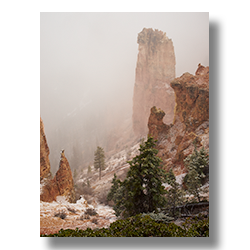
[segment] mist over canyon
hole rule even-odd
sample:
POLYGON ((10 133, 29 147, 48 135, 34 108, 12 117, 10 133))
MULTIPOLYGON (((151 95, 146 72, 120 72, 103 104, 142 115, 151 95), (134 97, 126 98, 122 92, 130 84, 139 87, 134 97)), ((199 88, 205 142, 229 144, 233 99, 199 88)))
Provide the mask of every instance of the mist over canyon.
MULTIPOLYGON (((155 105, 164 110, 169 120, 164 123, 170 123, 173 117, 174 99, 174 93, 170 86, 170 80, 187 72, 194 73, 198 64, 208 65, 208 13, 202 13, 54 13, 41 13, 41 117, 43 121, 48 144, 50 151, 49 155, 52 174, 56 173, 60 159, 60 151, 64 148, 72 170, 88 166, 93 160, 94 151, 98 145, 103 146, 108 157, 129 145, 138 137, 147 134, 147 122, 150 112, 150 108, 155 105), (167 76, 163 71, 161 80, 154 69, 160 67, 165 68, 173 70, 174 74, 170 74, 167 83, 171 97, 167 98, 170 105, 169 111, 164 107, 152 102, 148 103, 149 108, 145 114, 139 108, 137 113, 143 116, 138 118, 143 124, 143 130, 135 132, 133 113, 136 113, 133 109, 133 100, 135 92, 140 104, 139 96, 134 89, 140 77, 150 77, 162 85, 167 76), (167 39, 172 41, 173 47, 172 54, 175 60, 171 67, 164 67, 164 60, 154 58, 148 67, 139 64, 142 57, 149 54, 140 52, 141 43, 137 35, 142 32, 144 28, 152 28, 166 34, 167 39), (138 75, 139 67, 149 74, 138 75)), ((141 92, 141 98, 147 99, 149 93, 159 89, 160 85, 156 88, 152 88, 149 83, 148 92, 141 92)), ((154 99, 159 99, 163 92, 159 92, 154 99)))

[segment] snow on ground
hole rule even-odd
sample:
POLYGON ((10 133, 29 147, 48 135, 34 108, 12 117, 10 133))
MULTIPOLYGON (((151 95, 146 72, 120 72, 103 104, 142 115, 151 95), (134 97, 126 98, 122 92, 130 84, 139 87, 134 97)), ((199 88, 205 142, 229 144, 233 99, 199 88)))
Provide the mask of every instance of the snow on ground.
POLYGON ((112 208, 95 202, 91 205, 87 203, 87 202, 83 197, 75 203, 70 203, 66 201, 64 197, 58 196, 56 201, 50 203, 48 202, 40 202, 40 234, 46 234, 55 233, 62 229, 66 229, 68 228, 73 229, 78 228, 84 230, 88 228, 88 227, 92 229, 96 228, 107 227, 113 222, 117 219, 112 208), (97 215, 90 216, 84 218, 85 212, 88 208, 96 209, 97 215), (59 217, 55 217, 55 213, 63 212, 66 214, 66 218, 62 219, 59 217))

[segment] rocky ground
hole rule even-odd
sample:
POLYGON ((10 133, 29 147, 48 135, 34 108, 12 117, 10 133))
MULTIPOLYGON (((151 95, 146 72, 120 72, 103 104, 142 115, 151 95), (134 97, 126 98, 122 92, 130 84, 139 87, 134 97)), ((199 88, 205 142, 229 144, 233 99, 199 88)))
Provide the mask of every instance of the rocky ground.
POLYGON ((111 207, 102 205, 92 201, 92 205, 89 205, 86 200, 82 198, 75 203, 71 203, 67 202, 64 198, 58 196, 58 200, 50 203, 46 202, 40 202, 40 234, 52 234, 56 233, 61 229, 74 229, 78 228, 84 230, 88 228, 94 229, 97 228, 107 227, 116 220, 116 216, 114 215, 114 211, 111 207), (86 211, 89 207, 93 209, 98 213, 95 215, 86 215, 86 211), (67 216, 65 218, 61 218, 55 215, 59 213, 67 216))

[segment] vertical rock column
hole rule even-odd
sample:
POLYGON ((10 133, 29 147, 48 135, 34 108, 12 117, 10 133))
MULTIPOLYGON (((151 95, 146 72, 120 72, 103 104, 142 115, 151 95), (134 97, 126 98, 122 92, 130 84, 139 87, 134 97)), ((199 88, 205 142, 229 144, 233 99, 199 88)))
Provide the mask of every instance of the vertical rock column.
POLYGON ((161 108, 165 113, 164 122, 168 124, 172 123, 174 115, 175 97, 174 92, 169 83, 175 78, 175 56, 173 42, 162 31, 144 28, 138 35, 138 39, 137 41, 139 45, 134 89, 133 102, 133 128, 136 135, 139 136, 146 135, 148 131, 147 126, 148 118, 150 114, 150 109, 154 106, 161 108))

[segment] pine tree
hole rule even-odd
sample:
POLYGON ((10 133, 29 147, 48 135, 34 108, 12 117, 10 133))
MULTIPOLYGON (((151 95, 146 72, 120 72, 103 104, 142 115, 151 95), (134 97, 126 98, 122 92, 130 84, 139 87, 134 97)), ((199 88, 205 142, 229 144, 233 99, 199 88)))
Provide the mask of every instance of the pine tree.
POLYGON ((185 166, 188 170, 188 172, 184 179, 184 181, 186 184, 189 193, 195 197, 199 203, 201 199, 200 194, 202 191, 201 187, 208 174, 209 164, 209 155, 207 151, 206 151, 204 147, 202 147, 200 151, 197 151, 196 144, 195 147, 194 152, 187 157, 184 161, 185 166))
POLYGON ((180 206, 184 204, 185 200, 184 196, 185 194, 184 190, 182 190, 181 185, 177 183, 176 178, 171 168, 170 170, 167 174, 167 183, 172 187, 167 191, 166 200, 167 198, 167 202, 166 209, 167 207, 169 211, 169 215, 175 217, 178 213, 178 211, 176 209, 177 206, 180 206))
POLYGON ((124 213, 125 209, 124 204, 125 195, 124 197, 124 186, 123 186, 121 181, 118 179, 117 178, 116 174, 114 174, 114 177, 112 181, 112 185, 110 190, 107 196, 107 200, 110 201, 112 200, 114 202, 114 206, 113 208, 115 211, 116 216, 120 216, 119 215, 124 213))
POLYGON ((98 146, 96 152, 95 150, 94 159, 94 166, 97 171, 99 168, 99 179, 101 179, 101 171, 105 169, 105 158, 104 149, 98 146))
MULTIPOLYGON (((123 210, 122 216, 126 217, 141 213, 146 213, 155 211, 159 208, 165 205, 166 201, 164 195, 166 192, 162 184, 166 179, 166 174, 164 170, 160 168, 161 159, 156 156, 159 151, 155 149, 155 145, 156 141, 152 137, 148 137, 148 140, 140 145, 140 154, 129 161, 130 167, 126 178, 123 182, 119 182, 120 187, 119 190, 121 198, 116 200, 114 209, 118 213, 123 210)), ((115 184, 113 183, 111 190, 115 184)))

